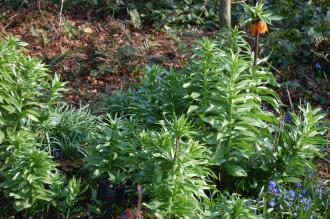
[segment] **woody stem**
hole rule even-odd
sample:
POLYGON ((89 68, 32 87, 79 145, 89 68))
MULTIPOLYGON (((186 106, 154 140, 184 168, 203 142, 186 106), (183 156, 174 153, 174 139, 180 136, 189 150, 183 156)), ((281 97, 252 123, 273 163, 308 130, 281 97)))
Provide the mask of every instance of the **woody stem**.
POLYGON ((257 31, 255 38, 255 47, 254 62, 254 66, 256 66, 257 62, 258 55, 259 51, 259 34, 257 31))

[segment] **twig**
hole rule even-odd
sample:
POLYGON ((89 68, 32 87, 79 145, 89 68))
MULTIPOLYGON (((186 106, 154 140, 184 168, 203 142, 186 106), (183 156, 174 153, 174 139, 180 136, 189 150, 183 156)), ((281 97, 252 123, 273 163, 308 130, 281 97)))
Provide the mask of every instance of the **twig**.
POLYGON ((142 200, 142 189, 141 185, 137 185, 138 200, 136 212, 135 211, 136 215, 134 215, 140 219, 142 218, 141 214, 142 200))
POLYGON ((269 64, 269 66, 279 74, 282 75, 282 72, 280 71, 272 65, 271 66, 271 62, 270 64, 267 60, 266 63, 269 64))
POLYGON ((3 27, 3 31, 4 30, 9 26, 12 24, 13 20, 13 18, 18 16, 20 14, 16 14, 14 15, 9 18, 10 20, 10 21, 7 25, 3 27))
POLYGON ((39 0, 38 3, 38 8, 40 13, 42 17, 46 24, 47 22, 49 24, 50 23, 50 25, 56 34, 58 31, 57 30, 52 23, 49 22, 47 20, 44 15, 42 10, 41 9, 41 0, 39 0))
POLYGON ((295 111, 294 108, 294 107, 291 97, 290 92, 288 86, 286 86, 286 91, 288 95, 290 106, 291 107, 293 111, 295 111))
POLYGON ((61 3, 59 17, 59 28, 62 24, 62 16, 63 10, 64 0, 61 0, 61 3))

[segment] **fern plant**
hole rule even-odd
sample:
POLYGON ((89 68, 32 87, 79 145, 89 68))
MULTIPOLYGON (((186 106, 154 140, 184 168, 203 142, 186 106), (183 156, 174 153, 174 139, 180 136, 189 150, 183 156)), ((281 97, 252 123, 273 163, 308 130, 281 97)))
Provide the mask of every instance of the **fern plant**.
POLYGON ((129 10, 130 20, 134 28, 139 29, 141 28, 142 24, 141 18, 139 12, 135 9, 131 10, 129 10))

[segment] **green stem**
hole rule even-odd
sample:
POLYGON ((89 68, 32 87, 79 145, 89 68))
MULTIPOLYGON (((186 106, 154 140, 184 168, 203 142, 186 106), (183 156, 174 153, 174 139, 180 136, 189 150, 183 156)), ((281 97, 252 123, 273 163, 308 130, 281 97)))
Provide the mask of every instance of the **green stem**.
POLYGON ((69 219, 70 215, 70 209, 68 209, 66 217, 66 219, 69 219))
POLYGON ((259 51, 259 34, 257 31, 255 38, 255 47, 254 62, 254 66, 258 65, 257 64, 258 55, 259 51))
POLYGON ((175 141, 176 143, 176 148, 174 158, 174 161, 178 155, 180 148, 180 137, 176 137, 175 141))

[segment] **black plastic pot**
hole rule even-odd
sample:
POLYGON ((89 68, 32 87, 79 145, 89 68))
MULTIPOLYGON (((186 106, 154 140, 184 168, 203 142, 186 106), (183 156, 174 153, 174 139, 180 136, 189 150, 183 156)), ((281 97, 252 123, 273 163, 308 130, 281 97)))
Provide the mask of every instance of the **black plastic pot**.
POLYGON ((56 160, 60 160, 61 156, 61 150, 56 148, 53 150, 53 156, 55 159, 56 160))
POLYGON ((99 179, 97 183, 98 184, 97 193, 97 198, 102 201, 104 202, 105 212, 106 210, 105 217, 107 218, 111 218, 113 213, 113 209, 114 205, 120 206, 123 204, 125 192, 125 187, 122 185, 116 183, 112 183, 107 179, 99 179))
POLYGON ((0 207, 4 206, 3 205, 4 202, 5 204, 5 199, 3 191, 0 191, 0 207))

